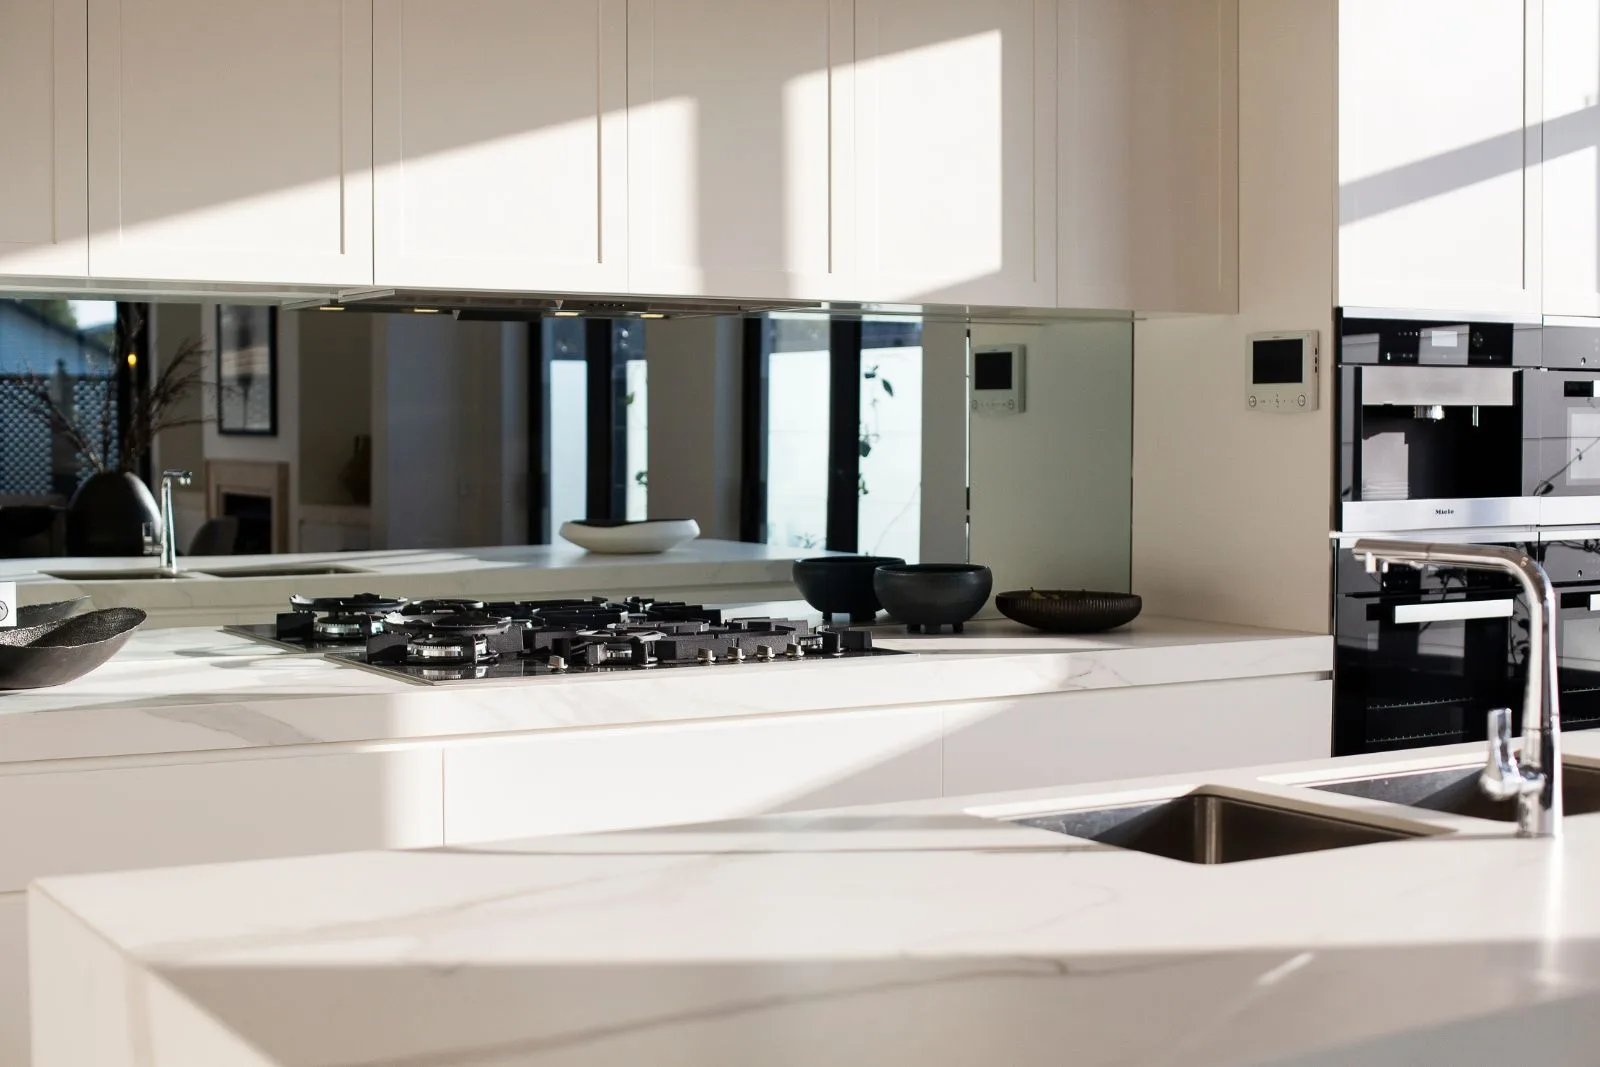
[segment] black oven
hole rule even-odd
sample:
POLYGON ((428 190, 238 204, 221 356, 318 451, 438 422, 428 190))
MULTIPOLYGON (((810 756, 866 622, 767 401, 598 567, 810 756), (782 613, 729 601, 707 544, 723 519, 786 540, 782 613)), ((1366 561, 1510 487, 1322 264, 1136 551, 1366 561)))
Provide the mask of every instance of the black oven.
POLYGON ((1541 331, 1543 369, 1526 373, 1525 390, 1530 436, 1537 438, 1538 460, 1524 491, 1539 500, 1541 524, 1548 525, 1600 524, 1600 329, 1550 326, 1541 331))
POLYGON ((1454 568, 1419 570, 1398 565, 1372 576, 1347 547, 1336 554, 1334 755, 1369 753, 1485 739, 1488 711, 1504 706, 1520 712, 1528 630, 1528 615, 1514 580, 1507 575, 1454 568))
POLYGON ((1545 542, 1540 546, 1542 562, 1554 586, 1559 606, 1559 622, 1557 643, 1558 683, 1562 729, 1579 730, 1600 727, 1600 528, 1544 531, 1545 542))
POLYGON ((1338 391, 1340 528, 1344 533, 1535 525, 1539 520, 1539 501, 1530 494, 1541 469, 1540 443, 1530 429, 1525 376, 1540 364, 1540 328, 1530 325, 1341 318, 1338 391))

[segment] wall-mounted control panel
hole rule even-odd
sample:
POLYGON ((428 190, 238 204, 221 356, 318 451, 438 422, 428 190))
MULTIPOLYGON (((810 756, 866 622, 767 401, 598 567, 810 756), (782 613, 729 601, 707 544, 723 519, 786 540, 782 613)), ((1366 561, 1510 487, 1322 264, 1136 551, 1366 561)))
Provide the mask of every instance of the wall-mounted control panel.
POLYGON ((971 411, 976 414, 995 415, 1019 414, 1025 410, 1025 379, 1026 345, 987 345, 974 348, 972 356, 971 395, 971 411))
POLYGON ((1317 331, 1254 333, 1248 337, 1248 371, 1246 405, 1249 410, 1280 414, 1297 414, 1318 409, 1319 352, 1317 331))

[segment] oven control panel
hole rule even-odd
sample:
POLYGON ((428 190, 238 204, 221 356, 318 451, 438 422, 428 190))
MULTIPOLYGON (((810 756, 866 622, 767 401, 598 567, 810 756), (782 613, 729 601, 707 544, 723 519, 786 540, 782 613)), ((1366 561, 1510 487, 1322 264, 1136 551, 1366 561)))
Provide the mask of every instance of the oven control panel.
POLYGON ((1317 331, 1255 333, 1248 337, 1247 382, 1246 406, 1249 410, 1274 414, 1295 414, 1317 410, 1319 403, 1318 382, 1320 362, 1317 331))

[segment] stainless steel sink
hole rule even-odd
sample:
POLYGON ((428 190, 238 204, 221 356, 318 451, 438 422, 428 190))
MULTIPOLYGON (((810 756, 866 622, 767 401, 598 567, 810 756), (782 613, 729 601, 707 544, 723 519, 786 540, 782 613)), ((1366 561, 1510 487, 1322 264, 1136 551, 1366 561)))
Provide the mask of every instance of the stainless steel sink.
POLYGON ((315 576, 361 574, 372 573, 366 570, 335 564, 305 564, 301 565, 220 568, 212 569, 197 566, 191 568, 196 572, 211 577, 230 578, 315 576))
MULTIPOLYGON (((1498 801, 1485 796, 1477 784, 1482 764, 1468 766, 1354 779, 1315 785, 1316 789, 1416 808, 1506 822, 1517 822, 1517 807, 1515 799, 1498 801)), ((1578 815, 1600 811, 1600 768, 1565 761, 1562 774, 1565 815, 1578 815)))
POLYGON ((1016 819, 1018 823, 1118 847, 1191 863, 1220 864, 1407 839, 1424 835, 1427 831, 1409 831, 1352 820, 1333 814, 1317 814, 1277 805, 1264 798, 1246 799, 1202 788, 1181 796, 1163 800, 1016 819))
POLYGON ((78 582, 89 581, 172 580, 188 577, 181 572, 175 575, 161 572, 153 568, 137 570, 87 570, 60 572, 44 572, 47 576, 61 580, 78 582))

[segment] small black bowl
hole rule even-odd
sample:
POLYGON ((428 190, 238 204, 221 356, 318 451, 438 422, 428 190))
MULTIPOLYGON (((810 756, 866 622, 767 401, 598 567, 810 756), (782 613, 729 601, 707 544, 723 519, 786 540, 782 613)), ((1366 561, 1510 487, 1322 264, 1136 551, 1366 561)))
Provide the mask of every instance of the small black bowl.
POLYGON ((799 559, 794 562, 792 572, 794 582, 804 599, 827 619, 837 614, 847 614, 853 622, 871 622, 881 605, 874 587, 874 572, 878 566, 905 563, 901 557, 847 555, 799 559))
POLYGON ((1076 590, 1021 590, 998 593, 995 598, 996 608, 1008 618, 1039 630, 1057 633, 1090 633, 1106 631, 1127 624, 1139 615, 1142 608, 1142 599, 1135 594, 1076 590))
POLYGON ((992 589, 992 573, 987 566, 972 564, 930 564, 883 565, 874 571, 874 588, 884 609, 895 619, 905 624, 910 632, 938 632, 942 626, 949 625, 954 633, 962 632, 964 623, 984 606, 992 589))
POLYGON ((121 648, 132 634, 147 618, 141 609, 120 607, 84 613, 60 621, 29 627, 0 630, 0 689, 31 689, 58 685, 79 678, 102 665, 121 648))

